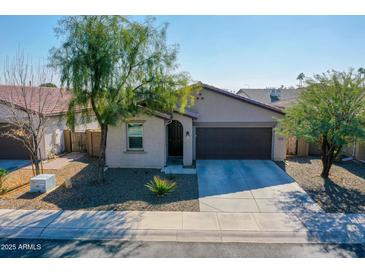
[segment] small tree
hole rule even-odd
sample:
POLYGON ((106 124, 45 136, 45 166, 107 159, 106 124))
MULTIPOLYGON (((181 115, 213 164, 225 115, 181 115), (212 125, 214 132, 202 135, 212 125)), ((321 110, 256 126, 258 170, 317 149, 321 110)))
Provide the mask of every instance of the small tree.
POLYGON ((303 82, 305 78, 305 74, 304 73, 300 73, 297 77, 296 79, 299 81, 299 87, 302 87, 303 86, 303 82))
MULTIPOLYGON (((37 175, 41 173, 40 163, 41 159, 40 150, 40 145, 44 135, 46 126, 49 119, 44 113, 45 109, 50 110, 49 97, 49 92, 43 92, 47 89, 38 85, 52 79, 52 73, 46 67, 41 65, 35 69, 31 62, 25 58, 23 53, 18 51, 13 60, 6 60, 4 68, 4 80, 7 87, 7 92, 2 95, 3 100, 0 106, 2 114, 2 118, 7 124, 3 133, 5 137, 15 139, 21 141, 29 153, 34 169, 34 173, 37 175)), ((51 106, 56 107, 57 102, 53 102, 51 106)))
POLYGON ((322 178, 328 178, 330 169, 335 159, 339 154, 344 146, 352 142, 357 138, 365 138, 365 94, 364 79, 361 75, 350 70, 349 72, 342 72, 332 71, 319 75, 314 76, 314 78, 306 81, 307 86, 300 96, 297 104, 285 110, 286 114, 284 118, 279 121, 278 132, 287 136, 294 136, 305 139, 308 142, 321 144, 321 158, 323 166, 321 174, 322 178))
POLYGON ((156 111, 172 112, 178 103, 182 109, 186 106, 193 87, 188 86, 189 78, 186 74, 176 72, 176 47, 168 46, 166 42, 166 25, 155 27, 152 19, 148 19, 143 23, 131 22, 121 16, 79 16, 77 17, 67 17, 60 21, 59 27, 56 31, 59 36, 64 38, 64 42, 60 48, 52 50, 51 60, 53 65, 61 70, 61 83, 70 88, 73 94, 73 99, 70 105, 68 122, 71 128, 74 122, 75 108, 79 106, 91 107, 97 119, 101 129, 100 153, 98 167, 98 182, 103 184, 104 180, 103 170, 105 165, 105 153, 108 129, 108 125, 113 125, 120 119, 124 120, 143 112, 152 113, 156 111))
POLYGON ((358 69, 358 74, 359 72, 360 76, 364 77, 365 75, 365 68, 361 67, 358 69))

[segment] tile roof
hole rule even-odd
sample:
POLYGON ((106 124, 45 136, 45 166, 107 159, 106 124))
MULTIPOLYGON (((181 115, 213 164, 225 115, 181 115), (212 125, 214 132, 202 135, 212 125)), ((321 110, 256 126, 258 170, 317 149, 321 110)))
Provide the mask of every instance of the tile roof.
POLYGON ((198 113, 193 110, 189 108, 185 108, 184 113, 180 113, 187 116, 188 116, 192 118, 196 118, 195 119, 199 117, 199 113, 198 113))
POLYGON ((26 87, 12 86, 0 85, 0 101, 4 103, 13 104, 17 107, 23 109, 30 109, 36 112, 41 113, 46 116, 51 116, 66 113, 68 109, 68 106, 72 96, 70 92, 64 89, 57 88, 41 87, 26 87))
POLYGON ((199 117, 199 113, 198 113, 191 109, 187 107, 185 107, 184 111, 181 111, 180 106, 181 105, 177 105, 175 109, 174 108, 174 112, 176 112, 182 115, 184 115, 195 119, 199 117))
MULTIPOLYGON (((72 97, 71 91, 59 88, 41 87, 23 87, 23 88, 15 86, 0 85, 0 102, 7 103, 11 103, 18 107, 23 109, 28 108, 36 112, 41 112, 43 115, 48 116, 63 114, 67 112, 69 103, 72 97), (25 98, 22 96, 23 92, 26 94, 25 98)), ((202 83, 203 88, 246 102, 278 113, 283 114, 282 105, 277 103, 277 105, 261 101, 241 94, 242 94, 241 90, 236 94, 213 86, 202 83)), ((183 114, 192 118, 196 118, 200 115, 187 107, 183 114)), ((179 112, 178 107, 175 111, 179 112)))
POLYGON ((277 89, 280 90, 280 96, 278 100, 272 100, 271 93, 272 89, 268 88, 266 89, 241 89, 236 93, 239 95, 243 97, 252 99, 269 105, 281 108, 284 108, 292 105, 295 104, 298 99, 299 96, 302 91, 302 89, 295 89, 291 88, 285 89, 277 89))
MULTIPOLYGON (((67 90, 58 88, 40 87, 23 87, 0 85, 0 102, 11 103, 18 107, 22 109, 30 109, 36 112, 40 112, 46 116, 50 116, 62 114, 67 112, 69 103, 72 97, 71 91, 67 90), (26 96, 23 96, 23 91, 26 96)), ((186 107, 184 113, 180 112, 178 105, 175 111, 192 118, 197 118, 199 114, 186 107)), ((166 114, 159 114, 165 117, 171 117, 166 114)))

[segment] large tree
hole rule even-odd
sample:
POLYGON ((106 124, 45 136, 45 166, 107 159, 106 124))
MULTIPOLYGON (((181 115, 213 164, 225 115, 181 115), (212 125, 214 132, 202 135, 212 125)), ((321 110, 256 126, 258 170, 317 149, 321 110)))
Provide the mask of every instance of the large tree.
POLYGON ((73 97, 69 110, 68 122, 71 127, 74 123, 75 109, 80 107, 84 109, 91 108, 99 123, 101 130, 100 154, 99 158, 98 183, 104 183, 105 154, 108 126, 113 125, 120 119, 125 120, 142 112, 149 113, 160 111, 171 113, 178 104, 182 111, 192 98, 191 93, 196 86, 189 84, 190 80, 188 74, 177 72, 177 47, 168 45, 166 41, 166 24, 156 27, 153 18, 148 18, 142 23, 131 21, 122 16, 79 16, 63 18, 60 22, 56 31, 59 37, 63 38, 63 44, 57 49, 52 49, 51 64, 59 68, 61 73, 61 83, 72 91, 73 97))
POLYGON ((343 147, 356 139, 365 137, 365 94, 364 79, 361 74, 352 71, 344 72, 330 71, 307 80, 305 89, 301 94, 297 104, 285 110, 286 114, 284 118, 279 121, 278 132, 288 136, 295 136, 299 138, 303 138, 310 143, 320 143, 321 147, 321 158, 323 166, 321 174, 322 178, 328 178, 330 169, 336 157, 340 154, 343 147))

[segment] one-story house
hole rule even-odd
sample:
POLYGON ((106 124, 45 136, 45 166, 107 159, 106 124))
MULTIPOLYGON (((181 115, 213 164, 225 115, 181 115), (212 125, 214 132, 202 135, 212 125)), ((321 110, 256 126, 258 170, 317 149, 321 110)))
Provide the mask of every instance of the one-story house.
POLYGON ((116 126, 109 127, 108 131, 106 153, 106 164, 110 167, 155 168, 163 168, 172 158, 176 163, 180 159, 183 166, 191 166, 195 160, 204 159, 262 159, 283 160, 286 156, 286 139, 275 133, 276 119, 283 117, 284 113, 281 108, 259 102, 213 86, 202 84, 202 89, 195 94, 195 103, 183 112, 176 111, 171 114, 140 115, 124 122, 120 121, 116 126))
MULTIPOLYGON (((277 89, 273 88, 259 89, 253 89, 243 88, 236 93, 241 96, 283 109, 284 109, 293 105, 297 102, 299 96, 303 89, 299 88, 283 88, 277 89)), ((310 144, 301 139, 298 139, 294 137, 288 137, 287 140, 287 154, 290 155, 306 156, 309 155, 320 155, 321 152, 319 144, 310 144)), ((365 160, 365 142, 357 140, 354 144, 346 146, 343 150, 343 155, 351 156, 359 160, 365 160)))
MULTIPOLYGON (((29 153, 21 141, 1 135, 11 126, 10 122, 13 116, 12 105, 16 108, 18 112, 18 116, 25 114, 24 110, 29 109, 36 112, 39 112, 46 117, 46 123, 44 135, 41 141, 40 150, 42 159, 47 159, 53 155, 58 154, 64 151, 64 142, 63 131, 67 128, 66 121, 66 115, 72 94, 68 91, 63 89, 46 87, 20 87, 1 85, 0 88, 0 159, 29 159, 29 153), (27 94, 26 98, 23 94, 27 94)), ((76 124, 75 131, 84 131, 87 129, 95 129, 99 128, 96 119, 92 116, 85 122, 81 117, 81 113, 76 113, 76 124)))

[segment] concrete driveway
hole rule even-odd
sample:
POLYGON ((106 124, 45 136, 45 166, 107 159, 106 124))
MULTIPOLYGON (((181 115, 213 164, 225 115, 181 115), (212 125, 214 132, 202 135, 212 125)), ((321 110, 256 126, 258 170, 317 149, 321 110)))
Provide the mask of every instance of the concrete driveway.
MULTIPOLYGON (((321 212, 321 209, 295 181, 272 161, 268 160, 197 160, 197 171, 199 187, 199 202, 201 211, 228 212, 271 213, 304 212, 321 212)), ((261 213, 260 216, 265 217, 261 213)))
POLYGON ((13 171, 21 168, 30 164, 30 161, 28 160, 12 160, 8 159, 10 160, 0 160, 0 168, 9 171, 13 171))

